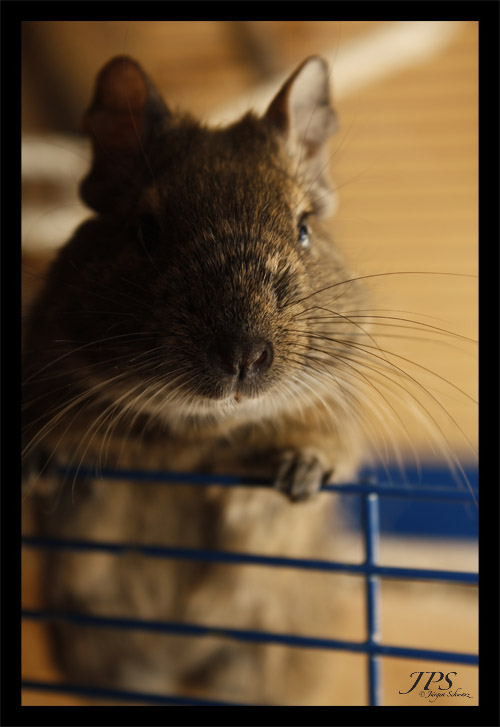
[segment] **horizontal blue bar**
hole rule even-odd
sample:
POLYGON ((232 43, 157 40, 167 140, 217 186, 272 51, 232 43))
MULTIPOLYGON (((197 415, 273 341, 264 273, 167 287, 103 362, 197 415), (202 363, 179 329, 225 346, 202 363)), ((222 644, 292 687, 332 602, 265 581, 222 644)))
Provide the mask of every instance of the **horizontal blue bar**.
POLYGON ((158 557, 230 564, 261 565, 271 567, 287 567, 301 569, 323 571, 339 571, 357 574, 365 574, 404 579, 416 579, 451 581, 469 584, 478 584, 478 573, 444 570, 409 568, 338 562, 315 559, 304 559, 233 552, 163 546, 148 546, 135 543, 118 543, 72 539, 47 538, 30 536, 22 536, 21 544, 29 547, 71 550, 82 552, 103 552, 115 555, 135 553, 150 557, 158 557))
POLYGON ((267 632, 245 629, 236 629, 166 621, 158 621, 127 618, 114 618, 78 613, 73 613, 28 609, 23 609, 21 613, 23 618, 39 621, 60 620, 78 625, 159 632, 187 636, 210 636, 226 638, 239 641, 286 645, 293 647, 343 650, 399 657, 428 659, 466 664, 478 664, 478 656, 474 654, 402 647, 397 647, 369 642, 358 642, 267 632))
POLYGON ((268 478, 253 478, 234 475, 214 474, 191 472, 182 472, 154 470, 143 470, 119 468, 84 467, 72 468, 60 467, 55 470, 58 475, 62 476, 83 478, 88 477, 106 480, 114 480, 119 479, 123 480, 146 481, 153 483, 167 483, 202 485, 216 484, 222 486, 272 487, 272 481, 268 478))
MULTIPOLYGON (((152 483, 165 483, 188 484, 202 486, 213 484, 225 487, 243 486, 248 487, 272 487, 272 481, 268 478, 254 478, 231 475, 139 470, 99 468, 61 468, 56 471, 60 476, 84 478, 89 477, 112 481, 121 480, 146 481, 152 483)), ((381 483, 362 483, 324 484, 321 491, 338 492, 347 495, 354 495, 374 493, 384 497, 443 500, 462 502, 473 502, 479 495, 477 487, 461 490, 456 486, 426 485, 413 482, 397 487, 385 482, 381 483)), ((386 480, 388 475, 383 469, 372 474, 374 478, 386 480)), ((436 483, 441 482, 438 478, 441 470, 436 470, 436 483)), ((401 482, 402 476, 395 476, 401 482)), ((429 482, 428 474, 425 482, 429 482)))
POLYGON ((129 701, 138 701, 153 704, 188 706, 254 706, 252 705, 244 705, 232 702, 212 700, 201 698, 151 694, 141 692, 129 691, 84 685, 48 682, 36 680, 22 680, 21 685, 22 689, 28 689, 78 695, 88 697, 129 701))

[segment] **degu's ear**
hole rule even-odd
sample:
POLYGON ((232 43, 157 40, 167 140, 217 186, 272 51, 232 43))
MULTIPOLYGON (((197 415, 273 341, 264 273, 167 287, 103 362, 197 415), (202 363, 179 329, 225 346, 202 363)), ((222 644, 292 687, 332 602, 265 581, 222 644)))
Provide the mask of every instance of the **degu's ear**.
POLYGON ((310 56, 289 77, 271 103, 264 117, 279 131, 285 140, 287 149, 290 155, 298 160, 300 173, 307 179, 314 183, 311 188, 312 195, 317 201, 317 212, 325 214, 331 211, 333 195, 323 175, 325 142, 338 126, 337 117, 330 104, 330 96, 328 67, 325 61, 317 56, 310 56))
POLYGON ((155 130, 170 113, 150 80, 137 62, 126 56, 118 56, 109 61, 98 74, 92 102, 83 119, 84 130, 91 136, 93 159, 90 171, 81 184, 80 191, 82 198, 90 207, 99 212, 109 212, 127 196, 127 189, 132 188, 138 177, 148 167, 147 148, 155 130))

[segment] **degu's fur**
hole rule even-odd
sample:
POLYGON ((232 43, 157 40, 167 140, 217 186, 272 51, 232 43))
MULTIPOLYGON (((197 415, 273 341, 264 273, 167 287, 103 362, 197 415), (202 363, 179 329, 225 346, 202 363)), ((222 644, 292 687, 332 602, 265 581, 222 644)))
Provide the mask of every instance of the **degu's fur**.
MULTIPOLYGON (((23 437, 26 488, 37 502, 39 531, 51 536, 328 558, 336 535, 331 495, 319 492, 322 483, 348 480, 356 475, 364 450, 356 361, 362 354, 362 340, 369 341, 368 319, 350 320, 348 310, 366 308, 363 281, 347 269, 323 219, 331 211, 332 195, 326 176, 326 145, 338 122, 330 104, 328 69, 321 57, 309 57, 288 79, 261 118, 251 113, 226 128, 209 128, 168 108, 140 66, 127 56, 112 59, 98 75, 93 101, 83 120, 94 150, 91 168, 81 186, 81 197, 96 215, 83 224, 60 252, 31 311, 25 340, 23 437), (222 488, 104 481, 97 474, 102 466, 234 474, 271 477, 274 488, 222 488), (59 467, 95 467, 96 478, 56 475, 59 467)), ((133 551, 122 556, 50 551, 43 577, 46 607, 100 615, 327 635, 339 615, 333 576, 261 568, 143 557, 133 551)), ((270 704, 332 704, 332 689, 343 662, 340 654, 234 642, 214 637, 195 638, 60 623, 52 625, 54 652, 67 681, 270 704)))

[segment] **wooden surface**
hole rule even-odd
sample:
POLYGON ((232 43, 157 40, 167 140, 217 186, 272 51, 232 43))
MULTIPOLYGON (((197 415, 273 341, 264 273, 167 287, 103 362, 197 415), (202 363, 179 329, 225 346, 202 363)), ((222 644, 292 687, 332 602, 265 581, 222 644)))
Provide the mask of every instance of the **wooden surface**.
MULTIPOLYGON (((337 242, 359 274, 399 273, 371 279, 373 305, 384 314, 420 322, 392 321, 404 327, 376 328, 378 345, 397 354, 391 360, 408 373, 401 381, 415 407, 393 402, 405 424, 397 428, 398 447, 404 452, 412 451, 409 442, 426 456, 441 446, 458 452, 463 461, 475 459, 470 446, 477 443, 477 405, 467 397, 477 398, 477 351, 473 342, 444 335, 422 324, 450 330, 470 339, 477 338, 477 279, 458 275, 477 275, 477 22, 465 22, 443 51, 342 97, 338 107, 341 128, 331 147, 331 165, 341 204, 331 225, 337 242), (417 410, 437 421, 438 433, 423 426, 417 410)), ((63 22, 25 23, 23 57, 23 131, 30 134, 75 133, 89 99, 96 70, 114 53, 127 53, 138 58, 171 102, 204 117, 232 98, 293 67, 310 53, 342 49, 391 24, 372 22, 316 22, 268 21, 241 27, 218 21, 168 22, 63 22)), ((390 584, 384 584, 383 637, 384 642, 469 651, 477 649, 477 601, 474 589, 434 584, 390 584)), ((48 185, 29 182, 24 189, 26 206, 32 205, 25 271, 43 272, 45 257, 36 247, 37 227, 56 206, 48 185)), ((422 699, 403 695, 411 670, 445 669, 445 665, 384 659, 384 704, 422 704, 422 699)), ((23 624, 23 666, 26 676, 50 678, 54 675, 42 628, 23 624)), ((439 557, 459 569, 475 569, 477 552, 465 544, 428 544, 422 549, 423 567, 440 567, 439 557)), ((340 697, 353 705, 364 698, 364 687, 351 688, 360 682, 360 657, 347 656, 340 697)), ((37 603, 36 557, 29 551, 23 553, 23 595, 26 605, 37 603)), ((459 672, 462 686, 474 699, 457 699, 456 705, 477 704, 477 669, 448 665, 459 672)), ((396 553, 409 566, 418 546, 408 541, 385 544, 387 556, 396 553)), ((25 692, 24 704, 79 704, 78 700, 25 692)), ((25 290, 28 299, 39 279, 28 273, 25 290)), ((67 192, 64 204, 75 205, 74 188, 67 192)), ((332 74, 335 89, 335 63, 332 74)))

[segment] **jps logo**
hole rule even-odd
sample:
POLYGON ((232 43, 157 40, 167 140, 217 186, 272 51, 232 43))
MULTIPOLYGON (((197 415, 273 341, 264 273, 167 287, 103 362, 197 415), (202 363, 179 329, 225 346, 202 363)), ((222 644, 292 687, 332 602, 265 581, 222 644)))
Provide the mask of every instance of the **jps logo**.
POLYGON ((413 678, 413 682, 407 691, 399 691, 399 694, 405 695, 411 693, 420 684, 419 696, 429 699, 429 702, 433 702, 442 697, 464 697, 472 699, 470 694, 463 692, 461 688, 457 688, 452 691, 453 684, 451 675, 457 676, 457 672, 452 671, 445 674, 439 671, 427 672, 422 671, 410 673, 410 678, 413 678), (435 687, 440 691, 433 691, 435 687), (429 674, 428 678, 423 676, 429 674))
POLYGON ((429 685, 433 682, 438 683, 445 679, 448 685, 444 687, 441 686, 437 687, 441 690, 449 690, 452 686, 452 682, 450 678, 451 673, 456 676, 458 672, 449 672, 446 676, 441 672, 411 672, 410 677, 417 675, 410 689, 406 692, 399 691, 400 694, 406 694, 411 692, 417 686, 424 674, 430 674, 430 676, 422 689, 426 690, 430 689, 429 685), (437 680, 434 678, 438 676, 437 680))

